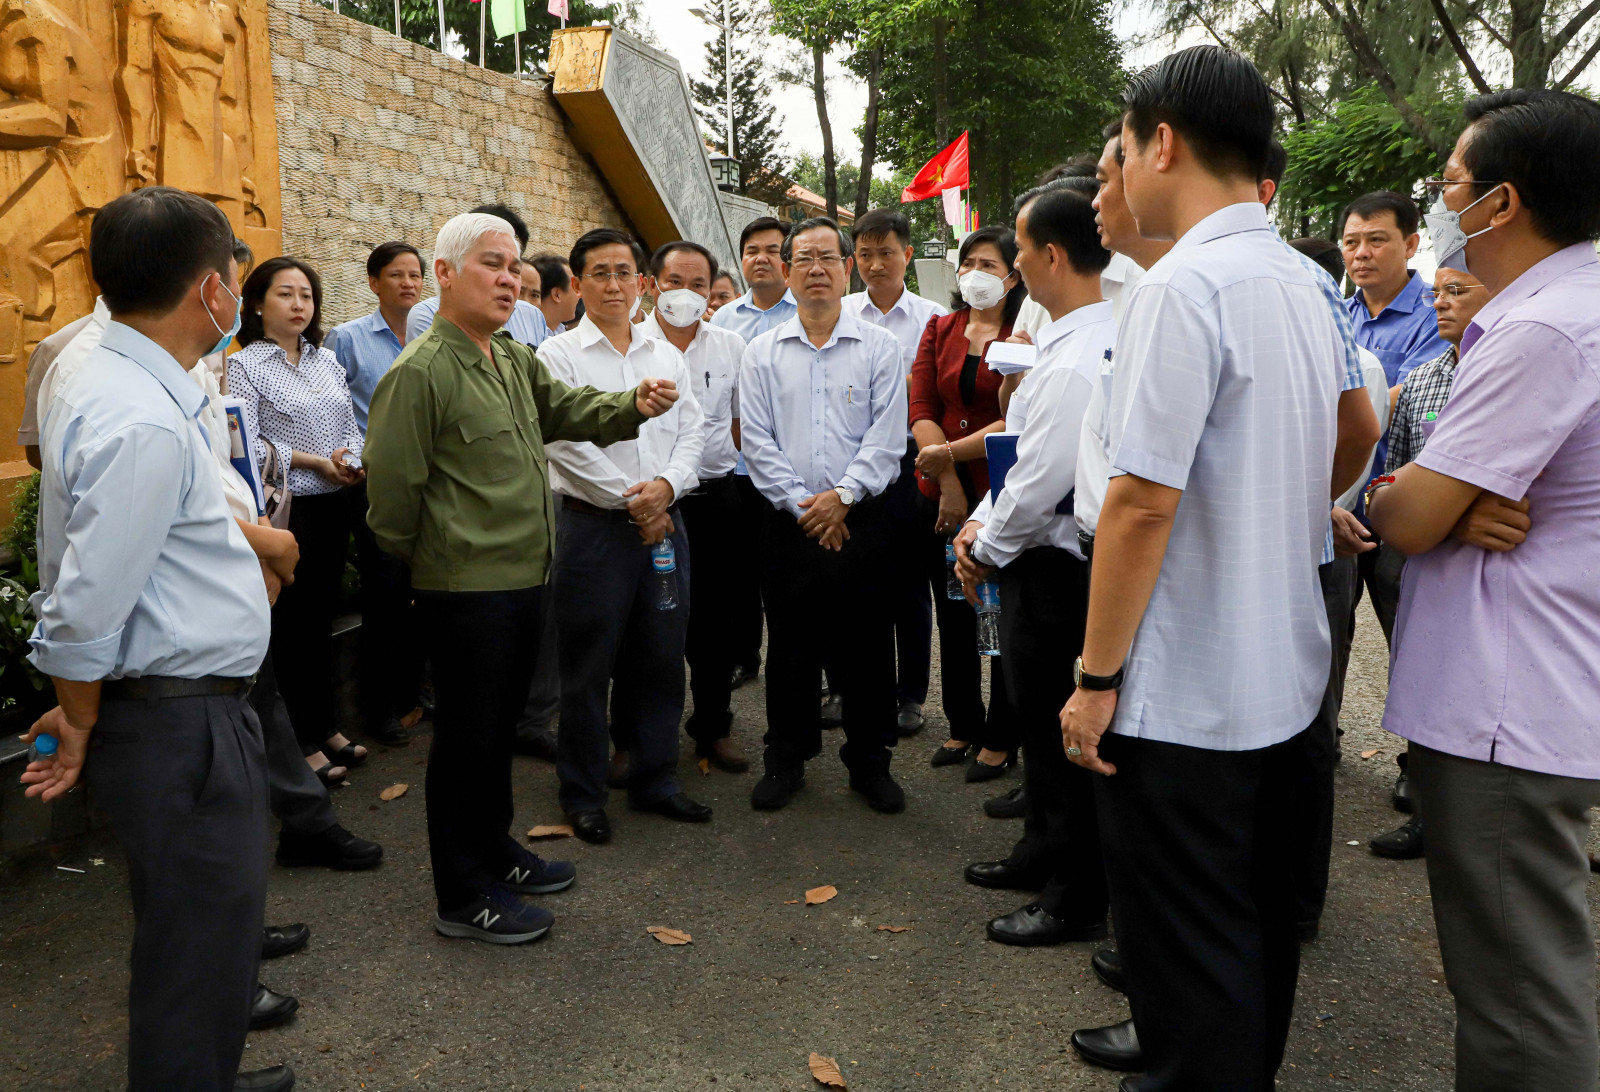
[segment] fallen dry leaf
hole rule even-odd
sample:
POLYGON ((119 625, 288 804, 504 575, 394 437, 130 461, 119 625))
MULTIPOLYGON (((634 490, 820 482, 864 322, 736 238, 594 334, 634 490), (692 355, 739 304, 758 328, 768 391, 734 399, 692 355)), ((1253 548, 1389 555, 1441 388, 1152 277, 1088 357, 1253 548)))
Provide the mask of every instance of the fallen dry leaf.
POLYGON ((835 1059, 812 1052, 809 1057, 808 1064, 811 1073, 815 1080, 826 1086, 846 1089, 847 1085, 835 1059))
POLYGON ((785 900, 784 903, 786 905, 793 905, 798 904, 801 900, 785 900))
POLYGON ((1370 759, 1379 753, 1379 750, 1375 749, 1361 751, 1359 756, 1363 759, 1370 759))
POLYGON ((543 824, 535 826, 528 831, 527 838, 546 838, 569 837, 574 835, 574 828, 568 824, 543 824))
POLYGON ((657 926, 649 926, 646 931, 660 942, 669 945, 684 945, 692 942, 692 936, 686 932, 672 928, 657 926))
POLYGON ((709 759, 703 757, 698 760, 698 767, 702 775, 710 776, 710 766, 709 759))
POLYGON ((825 885, 805 891, 805 905, 815 905, 827 902, 837 896, 838 890, 832 885, 825 885))
POLYGON ((408 790, 409 786, 405 783, 398 783, 385 789, 380 792, 380 799, 387 801, 391 801, 405 794, 408 790))
POLYGON ((893 933, 899 933, 907 931, 912 927, 907 926, 880 924, 876 926, 877 931, 881 931, 893 933))

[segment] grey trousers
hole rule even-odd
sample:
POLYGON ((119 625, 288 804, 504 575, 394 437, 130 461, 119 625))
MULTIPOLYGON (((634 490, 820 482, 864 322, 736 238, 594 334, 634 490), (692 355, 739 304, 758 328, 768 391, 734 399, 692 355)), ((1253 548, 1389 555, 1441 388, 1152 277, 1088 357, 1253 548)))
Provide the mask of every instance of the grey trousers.
MULTIPOLYGON (((518 739, 534 736, 554 726, 559 713, 561 698, 556 613, 554 609, 546 609, 544 616, 544 623, 533 678, 524 712, 517 726, 518 739)), ((548 588, 554 581, 547 581, 548 588)))
POLYGON ((268 789, 261 726, 243 695, 104 702, 92 739, 86 774, 113 832, 127 854, 135 919, 129 1002, 129 1092, 232 1092, 243 1049, 258 967, 267 880, 268 789))
POLYGON ((1586 889, 1590 878, 1586 850, 1590 808, 1600 805, 1600 781, 1560 777, 1450 755, 1411 743, 1409 767, 1419 810, 1427 825, 1427 865, 1447 984, 1456 1001, 1456 1089, 1460 1092, 1577 1092, 1596 1089, 1600 1055, 1595 1003, 1595 954, 1586 889))
POLYGON ((260 722, 265 747, 271 812, 280 822, 284 831, 293 834, 318 835, 336 825, 337 821, 328 790, 306 762, 291 723, 286 705, 278 689, 273 661, 270 653, 264 661, 249 696, 251 705, 260 722))

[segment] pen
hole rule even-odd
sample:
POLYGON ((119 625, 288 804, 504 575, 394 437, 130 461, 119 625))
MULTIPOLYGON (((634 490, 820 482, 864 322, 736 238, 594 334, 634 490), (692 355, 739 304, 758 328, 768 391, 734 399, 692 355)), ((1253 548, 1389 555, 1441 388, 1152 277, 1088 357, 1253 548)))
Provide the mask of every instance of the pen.
POLYGON ((705 383, 706 389, 709 389, 710 374, 708 369, 705 373, 705 383))
POLYGON ((853 385, 847 387, 847 404, 853 404, 853 385))

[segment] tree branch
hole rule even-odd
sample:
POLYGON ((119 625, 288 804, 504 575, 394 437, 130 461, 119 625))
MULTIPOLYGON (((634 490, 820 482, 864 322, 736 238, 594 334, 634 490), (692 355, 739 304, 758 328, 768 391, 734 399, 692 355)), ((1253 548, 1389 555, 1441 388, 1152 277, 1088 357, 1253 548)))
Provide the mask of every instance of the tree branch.
POLYGON ((1444 0, 1431 0, 1432 6, 1442 29, 1462 63, 1467 75, 1480 94, 1488 94, 1491 90, 1457 30, 1446 9, 1444 0))
POLYGON ((1600 54, 1600 34, 1561 80, 1554 85, 1554 90, 1565 90, 1600 54))
POLYGON ((1342 9, 1332 0, 1317 0, 1318 5, 1337 22, 1357 59, 1368 72, 1413 132, 1423 139, 1441 160, 1448 156, 1450 148, 1430 122, 1400 92, 1396 82, 1377 52, 1358 15, 1346 0, 1342 9))
POLYGON ((1512 44, 1504 35, 1488 22, 1486 18, 1477 10, 1472 10, 1471 15, 1500 46, 1509 52, 1513 50, 1512 44))
POLYGON ((1552 59, 1562 51, 1581 30, 1586 23, 1600 13, 1600 0, 1594 0, 1576 13, 1568 23, 1549 40, 1549 55, 1552 59))

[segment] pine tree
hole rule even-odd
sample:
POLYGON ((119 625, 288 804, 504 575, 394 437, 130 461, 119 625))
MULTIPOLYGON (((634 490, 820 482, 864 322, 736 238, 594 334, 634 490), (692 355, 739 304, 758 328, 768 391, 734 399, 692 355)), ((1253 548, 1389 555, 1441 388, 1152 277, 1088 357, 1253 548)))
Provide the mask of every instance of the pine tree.
MULTIPOLYGON (((766 32, 753 0, 729 0, 729 14, 733 29, 732 42, 734 117, 733 149, 725 148, 727 127, 724 37, 720 31, 706 46, 706 79, 690 81, 697 111, 714 147, 740 161, 740 191, 759 184, 765 178, 782 174, 788 166, 787 147, 781 140, 776 108, 766 94, 773 81, 761 51, 766 32)), ((710 0, 706 7, 715 13, 720 10, 719 0, 710 0)))

